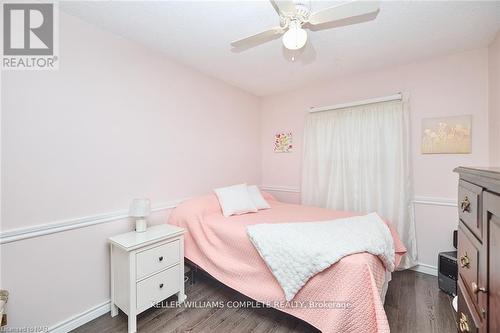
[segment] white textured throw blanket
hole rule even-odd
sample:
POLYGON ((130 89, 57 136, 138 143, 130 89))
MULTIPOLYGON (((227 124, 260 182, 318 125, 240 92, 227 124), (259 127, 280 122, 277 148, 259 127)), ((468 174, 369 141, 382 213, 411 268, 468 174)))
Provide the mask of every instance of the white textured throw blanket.
POLYGON ((287 301, 292 300, 295 295, 306 283, 311 277, 327 268, 344 257, 356 253, 367 252, 377 256, 381 259, 388 271, 394 271, 395 250, 392 236, 388 227, 376 213, 371 213, 367 215, 319 222, 258 224, 246 226, 249 238, 276 278, 283 290, 287 301))

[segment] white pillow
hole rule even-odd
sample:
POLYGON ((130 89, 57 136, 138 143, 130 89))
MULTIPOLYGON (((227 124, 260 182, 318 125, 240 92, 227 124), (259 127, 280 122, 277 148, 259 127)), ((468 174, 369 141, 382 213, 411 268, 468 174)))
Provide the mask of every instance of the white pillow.
POLYGON ((256 185, 247 186, 249 194, 257 209, 267 209, 271 208, 267 201, 264 199, 259 189, 256 185))
POLYGON ((219 188, 213 190, 217 196, 224 215, 226 217, 233 215, 238 215, 247 213, 252 212, 257 212, 258 210, 251 198, 249 192, 247 188, 247 184, 240 184, 227 187, 219 188))

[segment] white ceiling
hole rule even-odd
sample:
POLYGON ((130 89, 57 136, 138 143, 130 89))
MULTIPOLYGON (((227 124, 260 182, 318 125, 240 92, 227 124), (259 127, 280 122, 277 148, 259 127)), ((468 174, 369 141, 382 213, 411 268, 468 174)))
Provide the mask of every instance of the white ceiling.
MULTIPOLYGON (((305 52, 292 63, 284 52, 280 38, 240 53, 231 52, 229 42, 280 24, 276 13, 268 1, 179 1, 71 2, 60 2, 61 10, 122 36, 162 51, 172 59, 260 96, 283 92, 317 80, 411 62, 468 49, 483 47, 489 44, 500 27, 500 1, 454 1, 440 2, 434 1, 416 2, 398 1, 382 2, 380 12, 374 21, 322 31, 308 32, 309 40, 305 52)), ((313 11, 341 3, 337 1, 301 1, 311 7, 313 11)))

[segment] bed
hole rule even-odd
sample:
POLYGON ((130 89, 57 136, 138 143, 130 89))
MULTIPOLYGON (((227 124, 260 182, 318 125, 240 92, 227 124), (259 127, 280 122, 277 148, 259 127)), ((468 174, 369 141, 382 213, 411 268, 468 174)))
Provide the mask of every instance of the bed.
MULTIPOLYGON (((347 256, 320 273, 311 278, 297 294, 291 303, 287 303, 282 289, 249 239, 246 232, 246 226, 250 224, 304 222, 321 221, 360 215, 355 213, 291 204, 278 201, 268 193, 262 193, 272 208, 254 213, 228 217, 223 216, 216 196, 212 194, 184 201, 171 213, 168 223, 185 228, 185 257, 224 284, 253 299, 281 310, 305 321, 323 332, 389 332, 389 326, 383 306, 383 301, 390 275, 378 257, 367 253, 360 253, 347 256)), ((406 250, 394 229, 388 223, 394 242, 396 267, 406 250)))

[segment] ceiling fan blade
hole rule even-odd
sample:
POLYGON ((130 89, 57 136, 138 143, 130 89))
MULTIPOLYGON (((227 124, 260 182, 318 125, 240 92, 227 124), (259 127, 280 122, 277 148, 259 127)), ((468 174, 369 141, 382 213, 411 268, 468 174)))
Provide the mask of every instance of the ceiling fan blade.
POLYGON ((286 31, 281 27, 273 27, 273 28, 245 38, 232 42, 231 45, 236 51, 241 50, 245 50, 252 47, 259 45, 266 42, 277 38, 282 35, 286 31))
POLYGON ((316 25, 338 21, 346 20, 346 24, 349 24, 348 19, 370 14, 374 14, 378 13, 379 9, 379 1, 353 1, 351 2, 327 8, 311 14, 308 21, 312 25, 316 25))
POLYGON ((296 8, 294 2, 291 0, 270 0, 271 4, 276 11, 280 16, 286 16, 295 15, 296 13, 296 8))

